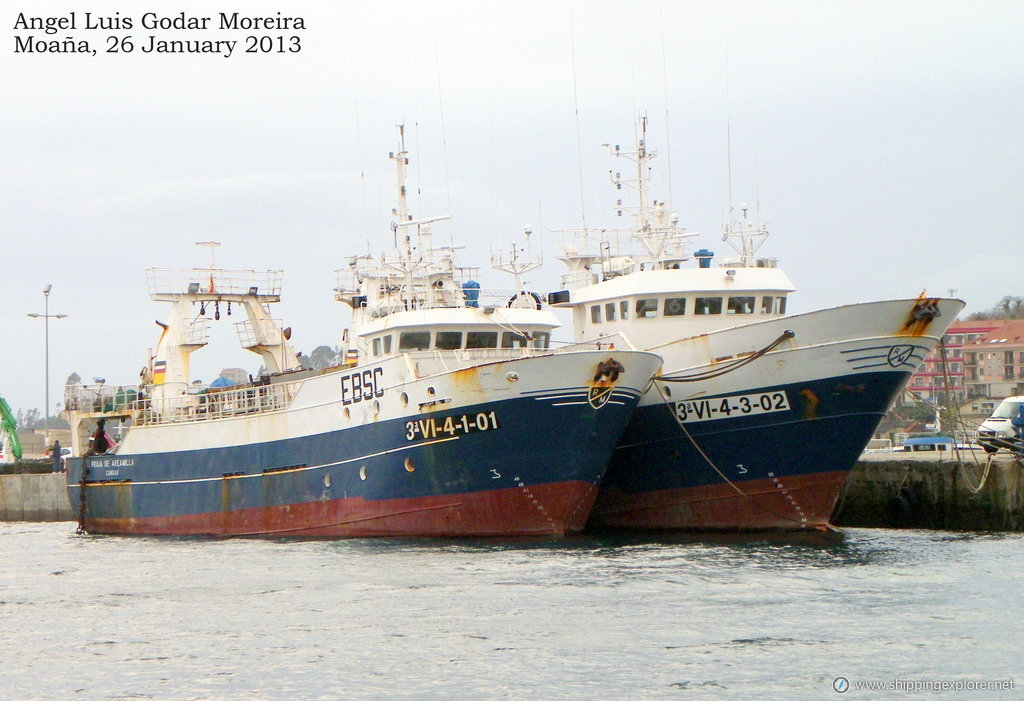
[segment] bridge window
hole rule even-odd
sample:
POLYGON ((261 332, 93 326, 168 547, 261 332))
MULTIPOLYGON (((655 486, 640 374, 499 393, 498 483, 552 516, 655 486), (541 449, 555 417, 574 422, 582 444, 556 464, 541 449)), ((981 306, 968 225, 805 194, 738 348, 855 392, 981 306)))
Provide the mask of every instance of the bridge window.
POLYGON ((503 332, 502 336, 501 345, 502 348, 522 348, 527 346, 527 339, 525 335, 513 332, 503 332))
POLYGON ((550 332, 536 332, 533 336, 533 340, 532 347, 536 349, 547 349, 549 346, 550 336, 550 332))
POLYGON ((619 302, 620 312, 620 318, 625 321, 628 317, 629 304, 628 300, 623 300, 619 302))
POLYGON ((686 298, 666 298, 664 304, 664 316, 679 316, 685 314, 686 306, 686 298))
POLYGON ((761 306, 761 314, 772 314, 774 309, 774 297, 770 296, 763 296, 761 306))
POLYGON ((652 318, 657 316, 658 299, 637 299, 635 307, 637 318, 652 318))
POLYGON ((435 348, 439 350, 452 350, 461 348, 462 342, 462 336, 461 332, 445 331, 437 331, 435 341, 435 348))
POLYGON ((483 348, 497 348, 497 332, 472 331, 467 333, 466 349, 483 348))
POLYGON ((601 323, 601 309, 600 305, 595 305, 591 307, 591 319, 592 323, 596 324, 601 323))
POLYGON ((698 315, 721 314, 722 308, 722 299, 719 297, 699 297, 695 299, 694 313, 698 315))
POLYGON ((388 335, 383 337, 383 348, 384 354, 390 354, 392 351, 393 336, 388 335))
POLYGON ((398 348, 399 352, 422 350, 428 349, 430 345, 430 331, 417 331, 415 332, 402 332, 399 336, 399 343, 398 348))
POLYGON ((728 301, 727 314, 752 314, 754 311, 754 306, 755 298, 752 296, 745 296, 741 297, 730 297, 728 301))
POLYGON ((373 338, 372 345, 372 351, 374 356, 381 356, 381 338, 373 338))
POLYGON ((767 308, 767 313, 784 314, 786 306, 786 297, 782 296, 775 297, 766 297, 762 304, 763 307, 767 308))
POLYGON ((615 321, 616 315, 616 306, 614 302, 610 302, 605 304, 605 314, 606 320, 610 322, 615 321))

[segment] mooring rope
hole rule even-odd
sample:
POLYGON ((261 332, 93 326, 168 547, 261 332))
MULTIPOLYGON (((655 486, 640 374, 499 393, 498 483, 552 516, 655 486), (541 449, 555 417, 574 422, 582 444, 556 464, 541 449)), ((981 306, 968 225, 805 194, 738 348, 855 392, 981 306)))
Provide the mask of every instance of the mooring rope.
POLYGON ((786 330, 777 338, 768 345, 752 354, 736 358, 730 363, 708 370, 684 376, 670 375, 657 376, 653 379, 664 382, 693 382, 712 379, 736 370, 756 360, 772 350, 785 341, 794 337, 795 333, 791 330, 786 330))
MULTIPOLYGON (((949 400, 949 388, 951 384, 949 373, 949 369, 944 340, 941 336, 938 343, 939 348, 941 365, 943 373, 943 389, 949 421, 954 428, 959 425, 966 435, 966 425, 962 418, 958 406, 954 408, 949 400)), ((989 454, 980 481, 976 487, 972 483, 972 479, 968 475, 964 464, 963 455, 956 441, 956 431, 953 429, 953 449, 956 459, 958 468, 962 475, 966 486, 972 493, 977 494, 983 489, 989 475, 995 454, 989 454)), ((978 466, 977 456, 975 456, 975 466, 978 466)))

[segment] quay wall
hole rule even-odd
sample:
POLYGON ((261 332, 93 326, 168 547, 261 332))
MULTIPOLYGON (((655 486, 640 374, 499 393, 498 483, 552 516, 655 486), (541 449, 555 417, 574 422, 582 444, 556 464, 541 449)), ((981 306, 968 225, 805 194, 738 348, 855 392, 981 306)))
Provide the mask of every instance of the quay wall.
POLYGON ((65 473, 41 473, 0 474, 0 521, 75 521, 77 516, 72 508, 67 494, 65 473))
POLYGON ((1009 453, 1001 452, 991 459, 980 451, 966 451, 958 462, 955 455, 934 452, 865 454, 852 471, 831 520, 836 526, 903 528, 982 531, 1024 531, 1024 465, 1009 453))

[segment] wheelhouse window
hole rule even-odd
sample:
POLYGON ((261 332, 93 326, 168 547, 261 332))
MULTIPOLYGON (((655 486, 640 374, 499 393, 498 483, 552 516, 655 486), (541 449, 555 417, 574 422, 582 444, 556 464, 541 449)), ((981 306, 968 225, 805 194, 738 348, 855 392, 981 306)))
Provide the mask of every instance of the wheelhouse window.
POLYGON ((393 338, 391 335, 383 336, 383 348, 384 354, 390 354, 392 351, 393 338))
POLYGON ((497 332, 487 331, 472 331, 467 333, 466 349, 487 348, 497 348, 497 332))
POLYGON ((658 299, 649 298, 647 299, 637 299, 635 307, 637 318, 652 318, 657 316, 658 299))
POLYGON ((763 296, 761 304, 761 313, 766 314, 784 314, 786 305, 786 296, 763 296))
POLYGON ((722 299, 719 297, 696 297, 694 308, 694 313, 698 315, 721 314, 722 308, 722 299))
POLYGON ((501 342, 501 348, 522 348, 527 346, 528 341, 527 337, 523 334, 512 332, 503 332, 501 342))
POLYGON ((727 314, 752 314, 754 310, 755 297, 751 296, 744 296, 740 297, 728 297, 727 314))
POLYGON ((620 319, 624 320, 628 319, 629 305, 628 300, 623 300, 619 302, 620 315, 620 319))
POLYGON ((680 316, 685 314, 686 306, 686 298, 666 298, 664 302, 664 306, 663 308, 665 316, 680 316))
POLYGON ((449 331, 437 331, 435 341, 435 348, 439 350, 452 350, 461 348, 462 342, 462 336, 461 332, 449 331))
POLYGON ((536 349, 546 349, 549 347, 550 337, 550 332, 537 332, 533 334, 532 347, 536 349))
POLYGON ((403 352, 429 349, 430 343, 430 331, 416 331, 414 332, 402 332, 399 336, 399 343, 398 348, 399 352, 403 352))
POLYGON ((616 306, 614 302, 605 304, 605 316, 606 320, 610 322, 615 321, 616 315, 616 306))
POLYGON ((374 356, 380 356, 382 353, 382 345, 381 338, 377 337, 372 340, 372 351, 374 356))
POLYGON ((591 322, 595 324, 601 323, 601 309, 600 305, 591 306, 591 322))

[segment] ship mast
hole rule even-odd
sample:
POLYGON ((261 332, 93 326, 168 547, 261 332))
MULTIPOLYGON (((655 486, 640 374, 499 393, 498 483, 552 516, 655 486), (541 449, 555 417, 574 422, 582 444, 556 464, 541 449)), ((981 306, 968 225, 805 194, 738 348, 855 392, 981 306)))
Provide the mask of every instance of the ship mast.
POLYGON ((406 180, 407 176, 408 156, 404 142, 404 125, 398 124, 399 151, 388 155, 396 164, 397 201, 393 213, 397 220, 391 224, 395 239, 396 259, 382 259, 383 267, 394 270, 403 277, 404 283, 400 299, 406 309, 411 309, 439 302, 437 291, 434 287, 423 290, 420 296, 415 283, 418 272, 433 267, 451 265, 450 256, 448 261, 439 260, 431 245, 430 223, 448 219, 449 215, 412 219, 408 209, 406 180), (412 239, 412 228, 416 231, 415 248, 412 239))
POLYGON ((396 167, 397 202, 393 213, 398 219, 393 228, 397 240, 398 232, 404 228, 401 248, 399 248, 399 241, 395 240, 395 246, 403 259, 411 259, 411 247, 410 234, 405 224, 411 219, 408 213, 406 183, 406 168, 408 164, 408 153, 405 149, 404 138, 404 124, 397 125, 399 140, 399 151, 395 153, 390 153, 388 157, 395 161, 396 167))
POLYGON ((619 191, 625 185, 634 188, 637 194, 637 205, 624 204, 620 197, 616 202, 618 216, 622 215, 623 210, 631 211, 634 222, 630 233, 644 248, 650 260, 656 265, 674 265, 687 257, 687 245, 685 239, 697 236, 678 226, 678 215, 668 212, 665 202, 649 199, 650 183, 650 161, 656 157, 656 152, 646 148, 647 116, 642 114, 639 119, 639 131, 636 151, 624 151, 617 145, 604 144, 612 155, 636 163, 636 180, 624 180, 619 172, 608 171, 612 182, 619 191))
POLYGON ((739 258, 730 264, 746 267, 757 267, 756 253, 769 235, 768 225, 750 221, 748 214, 748 208, 745 204, 740 207, 743 217, 738 221, 734 218, 732 208, 730 207, 729 223, 724 227, 722 240, 727 243, 739 254, 739 258))
POLYGON ((534 257, 531 244, 532 227, 526 226, 523 231, 525 239, 525 248, 519 247, 514 241, 511 245, 511 258, 506 262, 500 253, 491 255, 491 268, 513 275, 515 287, 518 292, 526 289, 526 284, 523 279, 523 275, 542 266, 543 262, 541 257, 534 257), (521 259, 520 254, 525 254, 521 259))

